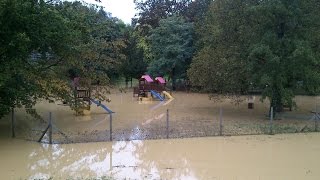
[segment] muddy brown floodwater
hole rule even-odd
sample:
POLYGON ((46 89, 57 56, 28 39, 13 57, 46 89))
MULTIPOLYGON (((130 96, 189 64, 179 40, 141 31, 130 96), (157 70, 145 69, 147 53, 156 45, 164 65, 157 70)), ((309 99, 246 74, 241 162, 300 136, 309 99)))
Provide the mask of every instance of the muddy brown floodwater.
POLYGON ((91 178, 105 176, 112 177, 116 179, 202 179, 222 180, 224 179, 241 180, 318 180, 320 176, 319 164, 320 160, 320 133, 310 133, 308 134, 292 134, 268 136, 269 135, 251 136, 223 137, 191 138, 185 139, 131 141, 103 142, 96 143, 51 145, 12 139, 1 137, 0 142, 0 169, 1 179, 46 179, 50 177, 57 179, 91 178))
MULTIPOLYGON (((162 139, 167 137, 166 130, 166 120, 167 108, 169 111, 169 138, 183 138, 194 137, 215 136, 219 135, 219 111, 221 107, 223 111, 223 135, 269 134, 269 123, 267 115, 269 105, 268 101, 264 102, 259 101, 260 97, 256 96, 254 100, 254 109, 248 109, 246 98, 248 97, 243 96, 244 101, 236 105, 229 99, 221 99, 221 101, 214 101, 210 100, 207 94, 176 92, 173 93, 174 100, 167 100, 163 102, 157 101, 152 101, 142 102, 132 97, 132 92, 124 93, 113 93, 109 95, 111 103, 101 102, 114 111, 113 118, 113 140, 133 140, 156 139, 162 139)), ((49 112, 52 112, 54 128, 54 143, 61 143, 109 141, 109 116, 102 108, 95 105, 91 105, 91 113, 84 116, 76 116, 70 107, 61 105, 61 102, 52 103, 44 102, 40 102, 35 107, 42 118, 47 121, 49 112)), ((274 133, 292 133, 312 131, 316 129, 310 111, 315 110, 319 102, 319 97, 297 96, 296 101, 299 108, 292 111, 286 111, 278 116, 278 120, 273 121, 274 133)), ((21 109, 16 109, 16 119, 17 127, 16 131, 18 138, 25 139, 38 140, 42 131, 47 125, 29 116, 21 109)), ((3 121, 10 122, 10 116, 6 116, 3 121)))
MULTIPOLYGON (((219 108, 223 108, 223 133, 228 135, 263 134, 268 122, 266 115, 268 111, 268 102, 263 103, 256 97, 254 110, 249 110, 245 101, 236 106, 230 103, 230 99, 225 99, 221 102, 210 101, 207 94, 183 93, 174 93, 175 100, 163 102, 156 101, 148 102, 138 102, 130 92, 123 94, 110 94, 111 102, 105 104, 115 112, 113 119, 113 140, 154 139, 166 137, 166 110, 169 109, 170 119, 169 138, 182 137, 186 139, 117 141, 111 142, 92 142, 95 141, 108 141, 109 117, 100 107, 92 106, 91 114, 86 116, 75 116, 68 106, 43 102, 36 105, 37 110, 44 120, 48 120, 48 113, 52 112, 54 126, 54 143, 64 142, 64 137, 58 137, 57 129, 63 132, 72 141, 66 140, 65 143, 80 142, 90 142, 92 143, 60 144, 49 145, 23 140, 24 133, 33 132, 34 136, 26 138, 36 140, 40 137, 39 132, 45 128, 46 124, 27 115, 20 109, 16 109, 16 131, 18 139, 10 139, 10 115, 0 121, 0 179, 46 179, 51 177, 55 179, 86 178, 109 176, 115 179, 169 179, 258 180, 320 180, 320 133, 298 134, 286 134, 270 136, 266 135, 188 138, 200 136, 214 136, 218 134, 219 120, 219 108)), ((275 120, 274 131, 281 134, 283 129, 292 132, 300 132, 304 129, 313 128, 314 122, 309 119, 313 116, 310 111, 316 109, 318 102, 318 97, 296 96, 298 109, 291 112, 287 111, 281 115, 281 120, 275 120)))

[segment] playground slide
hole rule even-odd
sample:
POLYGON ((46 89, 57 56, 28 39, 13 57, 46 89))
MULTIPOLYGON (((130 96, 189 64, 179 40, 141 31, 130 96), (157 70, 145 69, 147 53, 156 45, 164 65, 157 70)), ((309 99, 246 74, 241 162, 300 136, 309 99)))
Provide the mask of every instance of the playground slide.
POLYGON ((102 104, 98 101, 93 100, 95 99, 90 99, 91 101, 92 102, 98 106, 102 107, 103 109, 109 113, 109 114, 114 113, 114 112, 109 109, 109 108, 102 104))
POLYGON ((164 101, 164 99, 160 94, 153 90, 150 90, 151 94, 158 98, 160 101, 164 101))
POLYGON ((166 91, 161 92, 170 99, 175 99, 166 91))

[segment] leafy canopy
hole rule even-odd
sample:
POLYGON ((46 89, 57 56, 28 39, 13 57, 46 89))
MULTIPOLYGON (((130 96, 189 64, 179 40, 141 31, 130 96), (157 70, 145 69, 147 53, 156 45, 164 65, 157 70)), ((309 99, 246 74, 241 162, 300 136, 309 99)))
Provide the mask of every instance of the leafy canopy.
POLYGON ((193 27, 192 23, 187 22, 181 17, 177 16, 173 16, 162 20, 160 20, 160 25, 152 31, 150 38, 151 46, 151 51, 154 58, 151 62, 148 67, 148 72, 153 75, 167 75, 174 80, 178 75, 183 76, 187 69, 191 59, 193 52, 193 27))
POLYGON ((62 100, 67 101, 73 108, 76 102, 73 93, 73 87, 71 82, 73 77, 79 76, 86 81, 82 86, 90 86, 91 82, 99 80, 101 84, 108 85, 108 70, 121 65, 121 59, 125 56, 119 51, 125 46, 122 39, 121 29, 121 25, 118 20, 108 16, 108 14, 101 9, 94 6, 85 6, 78 2, 66 2, 23 0, 1 0, 0 5, 0 97, 0 117, 8 113, 12 107, 19 107, 24 106, 29 109, 39 100, 43 99, 54 100, 62 100))
POLYGON ((312 94, 318 94, 320 86, 319 58, 319 20, 320 14, 318 10, 320 5, 317 1, 313 0, 308 1, 296 0, 272 0, 268 1, 250 0, 217 0, 212 2, 205 17, 204 25, 201 27, 197 26, 196 33, 200 37, 196 47, 199 47, 188 72, 189 77, 193 85, 201 87, 210 92, 225 94, 231 93, 238 94, 242 94, 254 89, 262 90, 263 98, 269 98, 272 106, 276 107, 276 111, 281 111, 284 104, 290 105, 294 105, 293 99, 298 89, 302 89, 312 94))

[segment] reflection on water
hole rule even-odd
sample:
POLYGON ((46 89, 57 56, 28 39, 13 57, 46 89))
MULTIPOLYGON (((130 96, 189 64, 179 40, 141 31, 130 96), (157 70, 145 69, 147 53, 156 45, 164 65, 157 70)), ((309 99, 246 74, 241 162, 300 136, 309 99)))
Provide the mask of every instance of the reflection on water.
POLYGON ((34 179, 54 177, 54 179, 101 177, 102 176, 111 176, 117 179, 219 179, 319 179, 320 175, 318 170, 320 143, 320 134, 296 134, 294 135, 257 136, 202 138, 167 140, 141 141, 122 141, 110 143, 97 143, 58 145, 51 145, 8 139, 0 139, 1 148, 0 153, 1 162, 0 167, 1 178, 8 179, 34 179))

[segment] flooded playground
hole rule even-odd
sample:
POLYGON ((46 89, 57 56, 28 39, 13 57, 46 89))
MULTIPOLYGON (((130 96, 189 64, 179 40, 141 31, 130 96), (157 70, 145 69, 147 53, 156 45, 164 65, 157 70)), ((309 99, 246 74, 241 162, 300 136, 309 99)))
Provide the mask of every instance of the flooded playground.
POLYGON ((1 137, 0 159, 1 157, 0 171, 2 179, 50 179, 79 179, 112 177, 112 179, 207 179, 266 180, 314 180, 319 179, 320 173, 318 165, 320 161, 319 151, 320 147, 320 134, 316 133, 291 134, 268 136, 269 135, 249 136, 220 137, 177 139, 165 140, 125 141, 76 144, 59 144, 51 145, 1 137))
MULTIPOLYGON (((37 104, 36 108, 42 120, 36 119, 27 114, 21 109, 15 109, 16 131, 16 139, 10 139, 10 114, 0 121, 0 153, 1 163, 0 172, 3 179, 48 179, 52 177, 56 179, 78 179, 111 177, 115 179, 255 179, 261 180, 268 179, 319 179, 320 173, 318 169, 320 144, 320 133, 303 133, 307 130, 314 131, 315 123, 310 112, 317 108, 318 97, 297 96, 296 100, 298 108, 292 111, 286 111, 274 120, 274 136, 252 134, 268 134, 269 127, 268 108, 268 102, 262 103, 257 96, 254 102, 254 109, 248 109, 246 98, 236 106, 231 99, 223 99, 219 101, 209 100, 208 94, 186 93, 179 92, 171 94, 175 99, 164 101, 139 101, 128 92, 110 94, 111 103, 102 102, 114 112, 113 117, 113 142, 96 142, 100 141, 109 141, 109 115, 102 108, 95 105, 91 105, 91 112, 83 116, 78 116, 67 106, 58 103, 49 103, 45 102, 37 104), (54 128, 53 145, 36 142, 47 124, 49 112, 51 111, 54 128), (223 129, 223 137, 203 137, 205 136, 219 136, 220 109, 222 109, 223 129), (298 133, 296 134, 278 134, 280 133, 298 133), (230 135, 245 135, 243 136, 228 136, 230 135), (167 130, 167 116, 169 125, 167 130)), ((46 136, 43 142, 48 141, 46 136)))
MULTIPOLYGON (((177 92, 171 93, 174 98, 164 101, 139 101, 137 97, 133 97, 131 92, 124 93, 113 93, 109 95, 111 102, 101 102, 114 112, 112 115, 112 140, 136 140, 153 139, 176 138, 201 137, 224 135, 246 135, 269 134, 270 124, 268 115, 269 105, 267 101, 261 102, 259 96, 256 96, 254 102, 254 109, 248 109, 247 101, 245 95, 240 103, 235 104, 232 99, 225 98, 218 101, 210 100, 208 94, 177 92)), ((53 143, 62 143, 110 141, 110 115, 102 107, 91 104, 91 111, 83 116, 76 116, 70 107, 58 102, 54 103, 43 102, 36 105, 36 109, 42 119, 36 119, 25 113, 23 109, 15 109, 16 133, 18 138, 37 141, 46 127, 50 112, 52 113, 53 131, 53 143)), ((302 96, 296 96, 297 108, 292 111, 287 110, 283 113, 277 115, 272 125, 274 134, 310 132, 317 130, 317 124, 311 112, 316 110, 318 103, 318 97, 302 96)), ((3 121, 10 122, 10 114, 3 121)))

